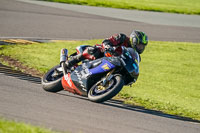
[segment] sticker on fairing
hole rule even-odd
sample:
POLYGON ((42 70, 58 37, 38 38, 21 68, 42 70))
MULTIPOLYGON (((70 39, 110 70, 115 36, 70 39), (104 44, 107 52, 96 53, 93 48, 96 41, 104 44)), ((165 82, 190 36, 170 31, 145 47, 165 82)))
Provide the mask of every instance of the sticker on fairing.
POLYGON ((110 69, 110 67, 107 63, 105 64, 101 67, 101 68, 106 71, 110 69))

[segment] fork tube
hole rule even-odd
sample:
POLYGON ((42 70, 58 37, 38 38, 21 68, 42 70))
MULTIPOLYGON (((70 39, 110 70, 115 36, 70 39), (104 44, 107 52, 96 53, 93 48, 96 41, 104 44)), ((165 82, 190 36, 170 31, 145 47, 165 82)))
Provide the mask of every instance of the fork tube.
POLYGON ((61 64, 64 76, 65 75, 66 75, 65 65, 63 61, 61 64))
POLYGON ((108 81, 113 77, 112 74, 115 70, 114 68, 113 70, 112 70, 109 72, 107 74, 104 80, 103 81, 103 86, 105 86, 107 82, 108 81))

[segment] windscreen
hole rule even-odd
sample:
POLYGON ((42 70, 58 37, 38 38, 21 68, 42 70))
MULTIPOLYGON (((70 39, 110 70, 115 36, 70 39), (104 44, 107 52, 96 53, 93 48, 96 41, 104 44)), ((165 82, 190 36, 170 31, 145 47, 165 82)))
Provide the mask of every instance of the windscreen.
POLYGON ((125 67, 129 74, 133 77, 138 76, 139 74, 139 64, 140 60, 139 55, 135 50, 131 48, 127 48, 126 51, 125 49, 123 54, 126 58, 123 59, 126 64, 125 67))

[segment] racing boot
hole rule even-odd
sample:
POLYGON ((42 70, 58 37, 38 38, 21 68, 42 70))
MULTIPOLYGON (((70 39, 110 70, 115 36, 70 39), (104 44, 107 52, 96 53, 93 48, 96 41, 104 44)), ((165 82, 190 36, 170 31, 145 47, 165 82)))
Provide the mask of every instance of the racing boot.
POLYGON ((66 68, 70 69, 72 67, 81 61, 85 59, 83 55, 84 54, 79 53, 81 54, 75 55, 77 56, 72 56, 71 59, 66 61, 65 64, 66 68))
POLYGON ((82 52, 84 53, 79 53, 78 55, 74 56, 72 56, 70 60, 66 61, 66 63, 65 63, 67 68, 70 68, 75 65, 81 61, 83 61, 85 59, 93 60, 96 59, 94 55, 95 55, 97 50, 93 47, 88 47, 82 52))
POLYGON ((66 66, 68 69, 75 65, 81 61, 85 60, 86 59, 90 60, 94 60, 100 56, 101 54, 99 53, 101 53, 99 49, 95 47, 88 47, 82 52, 84 53, 79 53, 78 55, 74 56, 72 56, 70 60, 68 60, 65 62, 66 66))

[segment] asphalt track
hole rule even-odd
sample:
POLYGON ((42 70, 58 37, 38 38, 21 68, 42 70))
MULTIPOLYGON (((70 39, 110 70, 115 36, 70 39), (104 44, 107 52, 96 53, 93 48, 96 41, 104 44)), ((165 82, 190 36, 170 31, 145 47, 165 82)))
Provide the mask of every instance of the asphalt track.
POLYGON ((145 12, 137 12, 131 13, 126 11, 123 15, 119 16, 115 15, 120 13, 112 10, 110 12, 104 9, 102 13, 102 8, 93 9, 84 10, 79 7, 61 6, 53 4, 53 5, 48 4, 48 6, 42 6, 40 1, 32 1, 38 3, 36 4, 27 3, 31 0, 22 0, 27 2, 23 2, 12 0, 0 0, 0 38, 24 38, 57 39, 101 39, 106 38, 116 33, 124 33, 128 35, 132 32, 133 29, 138 29, 143 31, 147 33, 150 40, 171 41, 181 41, 196 42, 200 42, 200 17, 195 15, 191 16, 185 15, 172 15, 172 17, 168 14, 161 14, 145 12), (78 10, 76 12, 70 10, 78 10), (107 17, 103 15, 107 13, 107 17), (129 14, 133 14, 132 18, 129 14), (81 14, 81 11, 86 12, 81 14), (167 26, 165 22, 169 23, 167 26), (100 17, 100 12, 102 14, 100 17), (122 17, 126 18, 120 19, 122 17))
MULTIPOLYGON (((25 122, 49 128, 60 131, 69 131, 73 133, 119 133, 123 132, 128 133, 200 133, 200 124, 186 119, 157 112, 143 109, 142 107, 130 106, 123 104, 119 101, 111 100, 101 104, 92 103, 86 98, 77 96, 64 91, 55 94, 46 92, 41 89, 40 78, 34 77, 15 71, 11 71, 10 68, 0 65, 0 116, 7 118, 25 122)), ((83 39, 104 38, 117 32, 130 33, 130 28, 135 27, 150 33, 151 40, 184 40, 185 34, 199 34, 199 28, 174 26, 155 25, 112 18, 93 15, 61 9, 14 1, 12 0, 0 0, 0 37, 5 38, 18 37, 22 38, 59 39, 83 39), (168 33, 182 33, 181 36, 175 37, 168 33), (154 32, 151 30, 159 31, 161 33, 154 32), (183 32, 188 29, 191 32, 183 32)), ((190 41, 199 42, 199 38, 195 35, 194 38, 185 37, 185 41, 190 41)))

